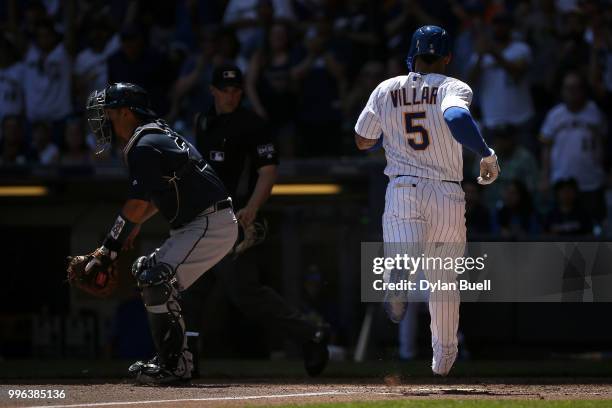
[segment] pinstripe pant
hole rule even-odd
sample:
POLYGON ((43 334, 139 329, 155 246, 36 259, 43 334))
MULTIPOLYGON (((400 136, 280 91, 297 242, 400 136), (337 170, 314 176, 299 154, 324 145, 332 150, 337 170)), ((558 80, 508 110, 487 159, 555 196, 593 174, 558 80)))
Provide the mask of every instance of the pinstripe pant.
MULTIPOLYGON (((445 257, 457 258, 464 255, 466 237, 464 192, 459 184, 408 176, 400 176, 392 179, 388 184, 385 200, 385 211, 383 215, 383 236, 385 244, 385 256, 395 256, 399 247, 410 256, 445 257)), ((436 291, 429 294, 429 310, 431 318, 431 326, 433 357, 432 369, 435 373, 445 375, 451 369, 457 354, 457 336, 459 317, 460 295, 458 289, 449 291, 436 291)), ((434 269, 424 269, 426 279, 431 283, 439 282, 448 283, 456 282, 457 275, 454 270, 434 269)), ((387 296, 386 308, 392 320, 398 322, 402 319, 406 306, 405 298, 400 300, 387 296)))

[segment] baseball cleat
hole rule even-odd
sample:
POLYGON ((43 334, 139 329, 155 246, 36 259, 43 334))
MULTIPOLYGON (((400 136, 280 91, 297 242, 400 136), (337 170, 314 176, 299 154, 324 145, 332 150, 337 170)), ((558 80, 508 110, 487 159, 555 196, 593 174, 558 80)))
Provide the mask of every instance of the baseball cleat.
POLYGON ((143 385, 177 385, 184 384, 188 383, 191 379, 191 375, 185 376, 181 376, 174 373, 170 371, 157 366, 157 370, 152 370, 151 368, 144 370, 138 373, 136 377, 136 383, 143 385))
POLYGON ((134 376, 138 384, 149 385, 164 385, 183 384, 191 380, 191 372, 188 370, 170 370, 163 367, 159 362, 158 356, 156 356, 147 361, 137 361, 130 366, 128 370, 130 374, 134 376))
POLYGON ((151 367, 159 365, 158 364, 158 356, 154 356, 154 357, 147 361, 137 361, 129 366, 128 371, 130 374, 135 376, 137 375, 147 367, 151 367))
POLYGON ((322 373, 326 366, 329 360, 329 354, 328 345, 330 334, 328 325, 319 328, 311 340, 310 340, 303 345, 304 367, 309 376, 314 377, 322 373))

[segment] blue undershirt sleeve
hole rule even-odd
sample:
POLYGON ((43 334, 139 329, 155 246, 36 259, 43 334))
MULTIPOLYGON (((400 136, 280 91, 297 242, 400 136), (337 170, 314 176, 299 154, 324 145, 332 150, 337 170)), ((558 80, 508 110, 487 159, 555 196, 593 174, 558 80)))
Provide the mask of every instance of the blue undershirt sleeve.
POLYGON ((476 124, 471 116, 470 112, 466 109, 458 107, 450 107, 445 110, 443 115, 453 137, 460 143, 476 153, 481 157, 491 156, 491 152, 483 138, 476 124))

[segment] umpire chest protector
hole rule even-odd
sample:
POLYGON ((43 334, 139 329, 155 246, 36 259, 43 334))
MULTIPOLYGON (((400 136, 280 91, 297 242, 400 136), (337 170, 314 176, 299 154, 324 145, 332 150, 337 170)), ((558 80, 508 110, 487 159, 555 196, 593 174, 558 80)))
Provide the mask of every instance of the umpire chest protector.
POLYGON ((177 228, 193 220, 196 216, 216 202, 227 198, 228 194, 223 184, 209 164, 191 144, 171 129, 161 119, 138 127, 124 149, 124 159, 129 169, 130 183, 129 198, 151 201, 168 221, 172 228, 177 228))
POLYGON ((250 196, 255 184, 254 170, 269 164, 278 165, 278 157, 275 142, 265 122, 253 112, 241 106, 231 113, 217 114, 213 108, 209 112, 198 114, 195 119, 196 141, 197 147, 207 161, 214 169, 234 199, 240 199, 243 195, 250 196), (239 192, 239 185, 246 174, 248 187, 246 192, 239 192))

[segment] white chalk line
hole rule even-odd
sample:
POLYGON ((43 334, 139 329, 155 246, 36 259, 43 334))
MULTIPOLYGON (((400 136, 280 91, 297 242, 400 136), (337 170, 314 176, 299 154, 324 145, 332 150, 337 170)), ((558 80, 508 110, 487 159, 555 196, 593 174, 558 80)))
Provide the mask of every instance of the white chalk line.
POLYGON ((158 400, 134 401, 101 402, 97 403, 89 403, 58 405, 51 405, 29 406, 23 408, 62 408, 85 407, 97 407, 121 405, 131 405, 154 404, 180 402, 198 402, 215 401, 238 400, 246 400, 284 398, 309 397, 321 396, 338 395, 365 394, 366 393, 384 395, 393 394, 395 393, 356 391, 328 391, 324 392, 318 392, 283 394, 225 397, 190 398, 184 399, 158 400))

